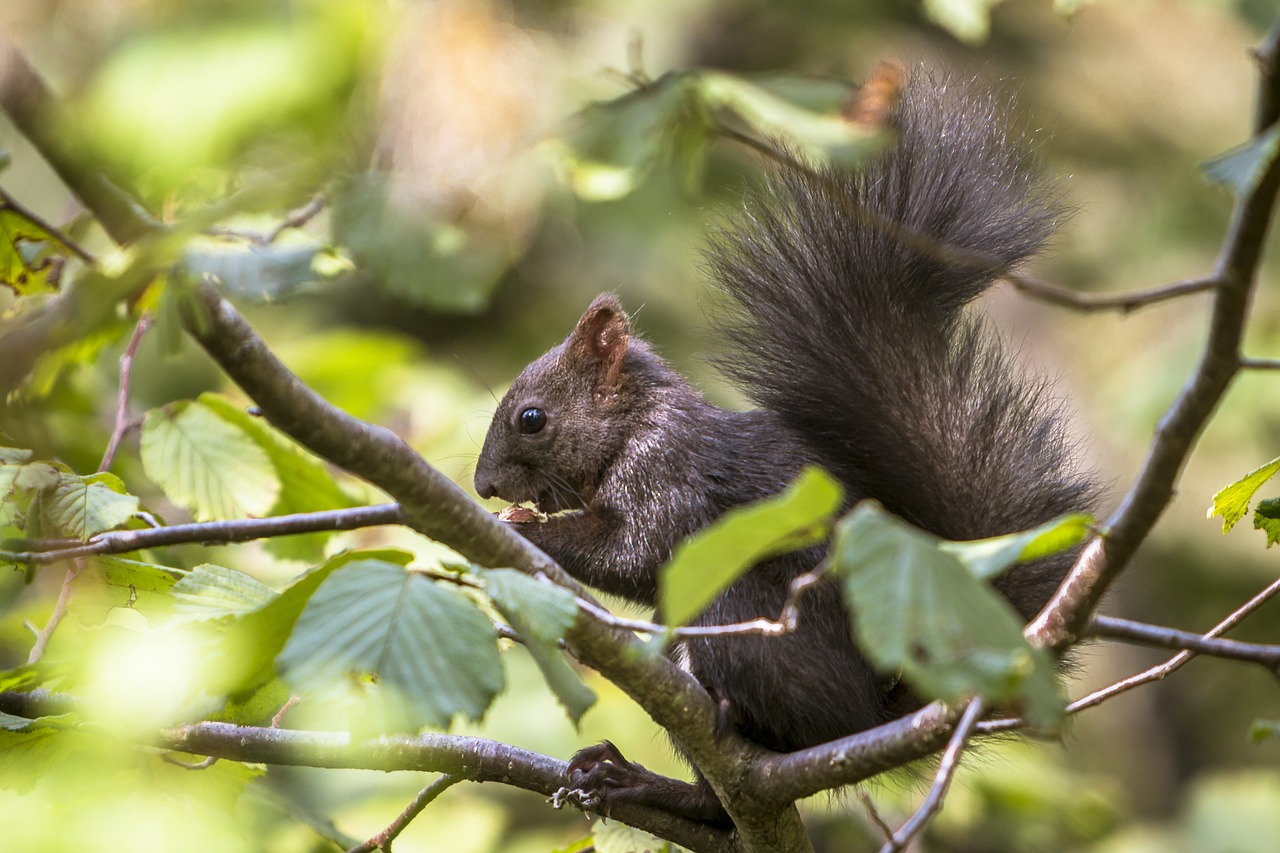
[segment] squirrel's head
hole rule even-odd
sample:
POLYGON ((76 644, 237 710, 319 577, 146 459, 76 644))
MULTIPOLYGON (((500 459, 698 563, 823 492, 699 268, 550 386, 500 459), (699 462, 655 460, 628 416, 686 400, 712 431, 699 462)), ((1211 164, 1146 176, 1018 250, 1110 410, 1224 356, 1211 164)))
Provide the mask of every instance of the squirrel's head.
POLYGON ((497 496, 513 503, 532 500, 544 513, 583 507, 592 499, 605 473, 644 415, 634 410, 648 398, 633 368, 656 359, 642 342, 631 336, 630 320, 614 294, 603 294, 594 300, 565 341, 525 367, 498 406, 479 457, 474 487, 482 498, 497 496))

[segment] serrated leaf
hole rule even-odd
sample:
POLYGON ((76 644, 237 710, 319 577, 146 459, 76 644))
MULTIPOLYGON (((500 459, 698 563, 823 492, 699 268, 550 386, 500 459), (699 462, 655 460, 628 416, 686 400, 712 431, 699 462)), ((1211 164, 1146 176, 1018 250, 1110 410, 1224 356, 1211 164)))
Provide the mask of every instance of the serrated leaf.
POLYGON ((424 724, 445 728, 456 715, 478 721, 504 683, 492 625, 469 599, 453 589, 397 565, 375 560, 358 560, 333 573, 309 600, 277 662, 285 681, 298 689, 322 689, 348 676, 366 674, 376 677, 381 689, 392 688, 391 704, 404 703, 388 714, 388 724, 396 729, 415 729, 424 724))
POLYGON ((1248 195, 1280 154, 1280 126, 1273 125, 1270 129, 1241 146, 1205 163, 1201 168, 1211 180, 1231 188, 1240 196, 1248 195))
MULTIPOLYGON (((338 509, 357 505, 350 496, 340 488, 324 463, 316 457, 303 450, 261 418, 255 418, 228 400, 216 394, 206 393, 198 401, 249 437, 265 452, 280 484, 279 496, 267 514, 278 515, 338 509)), ((264 545, 268 551, 278 558, 310 562, 323 560, 324 548, 333 533, 321 532, 269 538, 264 545)))
POLYGON ((173 605, 172 589, 183 573, 179 570, 114 556, 98 556, 87 559, 87 565, 77 580, 76 594, 72 597, 70 606, 85 626, 101 625, 113 608, 123 607, 135 609, 146 617, 163 616, 171 612, 173 605))
POLYGON ((172 592, 175 614, 197 618, 218 618, 229 615, 248 612, 264 606, 277 598, 278 594, 274 590, 246 573, 211 564, 203 564, 196 567, 174 585, 172 592))
POLYGON ((338 555, 303 574, 271 601, 256 609, 228 619, 227 627, 212 634, 208 649, 208 666, 220 676, 220 681, 209 689, 226 693, 243 694, 260 688, 276 676, 274 661, 284 647, 299 616, 318 587, 336 570, 353 562, 372 560, 405 566, 412 558, 411 554, 387 549, 351 552, 338 555))
POLYGON ((872 502, 864 502, 838 524, 831 553, 851 609, 858 644, 881 670, 899 670, 920 694, 952 703, 975 693, 995 701, 1018 699, 1023 714, 1036 725, 1050 727, 1062 719, 1063 707, 1056 686, 1052 661, 1043 650, 1032 648, 1023 637, 1021 620, 1008 603, 966 570, 954 556, 938 549, 937 539, 902 522, 872 502))
POLYGON ((121 526, 137 513, 140 499, 126 493, 120 479, 109 473, 100 473, 85 477, 63 475, 58 483, 44 499, 42 508, 52 528, 61 534, 85 541, 98 533, 121 526))
POLYGON ((1210 518, 1220 514, 1223 518, 1223 533, 1226 534, 1247 513, 1249 504, 1258 489, 1280 470, 1280 456, 1253 471, 1241 479, 1223 488, 1213 496, 1213 503, 1206 515, 1210 518))
POLYGON ((509 568, 484 571, 485 589, 497 609, 523 639, 525 647, 538 665, 549 685, 576 726, 585 711, 595 702, 596 696, 565 660, 558 643, 577 618, 578 612, 573 593, 509 568))
POLYGON ((0 197, 0 284, 10 287, 19 296, 53 293, 59 291, 63 270, 70 251, 62 239, 0 197))
POLYGON ((659 581, 659 609, 663 619, 670 625, 684 625, 753 565, 769 557, 811 545, 825 537, 831 516, 838 510, 843 495, 839 484, 821 469, 809 467, 781 494, 748 506, 731 509, 714 524, 678 546, 670 563, 661 570, 659 581))
POLYGON ((1082 542, 1088 535, 1092 518, 1084 514, 1068 514, 1030 530, 982 540, 940 543, 939 548, 954 555, 977 577, 984 579, 994 578, 1016 563, 1027 562, 1064 551, 1082 542))
POLYGON ((279 496, 281 486, 268 455, 251 437, 204 404, 194 401, 183 401, 148 413, 144 422, 141 443, 141 455, 147 474, 162 487, 171 499, 188 508, 198 520, 225 520, 266 515, 279 496))
POLYGON ((1280 543, 1280 499, 1273 498, 1260 501, 1255 510, 1253 522, 1255 529, 1264 530, 1267 540, 1266 545, 1268 548, 1274 544, 1280 543))

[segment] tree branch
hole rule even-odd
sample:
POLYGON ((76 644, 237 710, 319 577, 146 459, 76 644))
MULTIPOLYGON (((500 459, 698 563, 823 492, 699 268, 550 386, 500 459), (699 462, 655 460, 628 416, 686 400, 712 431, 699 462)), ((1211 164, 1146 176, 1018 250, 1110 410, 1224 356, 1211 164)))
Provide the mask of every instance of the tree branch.
POLYGON ((346 853, 369 853, 380 848, 389 851, 392 842, 430 803, 451 786, 461 781, 460 777, 444 774, 422 789, 400 815, 383 830, 366 841, 349 849, 346 853))
POLYGON ((931 788, 920 808, 882 847, 879 853, 896 853, 905 849, 910 842, 942 808, 942 804, 958 766, 961 755, 974 731, 975 726, 985 710, 985 704, 979 696, 971 699, 953 733, 942 757, 931 788))
POLYGON ((1137 644, 1190 651, 1200 654, 1257 663, 1269 669, 1275 674, 1280 674, 1280 646, 1258 644, 1217 638, 1171 628, 1096 614, 1090 621, 1088 631, 1092 636, 1114 639, 1137 644))
POLYGON ((403 523, 403 515, 398 504, 383 504, 372 506, 229 521, 201 522, 135 530, 112 531, 100 534, 83 544, 76 540, 41 541, 38 547, 23 551, 0 550, 0 561, 31 565, 47 564, 88 556, 123 553, 149 548, 194 543, 208 544, 240 542, 295 534, 354 529, 373 526, 403 523))
MULTIPOLYGON (((1239 369, 1242 333, 1280 183, 1280 157, 1272 157, 1248 192, 1238 200, 1214 276, 1222 284, 1214 290, 1208 340, 1198 367, 1181 394, 1160 422, 1142 471, 1119 507, 1106 522, 1104 535, 1090 542, 1051 601, 1028 627, 1028 637, 1038 645, 1059 649, 1079 636, 1104 594, 1147 536, 1171 500, 1175 484, 1196 441, 1239 369)), ((1260 134, 1280 120, 1280 16, 1258 54, 1261 73, 1258 101, 1260 106, 1255 132, 1260 134)))
MULTIPOLYGON (((566 762, 485 738, 425 733, 414 736, 388 736, 353 743, 348 733, 242 726, 219 722, 204 722, 156 731, 147 740, 148 745, 168 750, 244 762, 280 765, 394 771, 433 771, 477 782, 499 782, 549 797, 563 784, 566 762)), ((697 822, 676 818, 660 810, 619 803, 614 810, 617 819, 670 839, 693 850, 722 851, 731 849, 728 833, 697 822)), ((0 711, 27 718, 64 713, 78 709, 76 697, 35 691, 28 693, 0 692, 0 711)))
POLYGON ((120 359, 119 380, 116 414, 112 433, 106 450, 98 468, 99 472, 107 471, 111 466, 120 443, 128 430, 130 422, 128 415, 129 397, 133 363, 142 339, 152 322, 150 315, 144 313, 139 319, 129 343, 120 359))

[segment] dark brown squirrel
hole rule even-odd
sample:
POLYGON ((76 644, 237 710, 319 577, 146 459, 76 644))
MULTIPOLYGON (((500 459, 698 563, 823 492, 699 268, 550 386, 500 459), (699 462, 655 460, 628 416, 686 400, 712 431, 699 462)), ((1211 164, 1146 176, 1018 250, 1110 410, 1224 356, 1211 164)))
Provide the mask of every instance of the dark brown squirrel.
MULTIPOLYGON (((949 540, 976 539, 1030 528, 1068 511, 1089 511, 1096 484, 1077 464, 1060 409, 1045 381, 1025 378, 982 324, 963 310, 1002 273, 1042 248, 1062 212, 1056 196, 1030 167, 1027 146, 1008 129, 997 97, 917 71, 890 114, 897 142, 857 172, 780 166, 709 250, 709 267, 734 309, 720 329, 729 347, 719 366, 760 408, 731 412, 712 405, 636 336, 615 295, 600 295, 565 340, 525 368, 499 403, 474 475, 477 493, 554 512, 544 523, 520 523, 518 530, 582 582, 649 606, 657 600, 657 571, 680 541, 708 525, 729 508, 776 494, 809 462, 823 466, 841 481, 851 502, 871 497, 907 521, 949 540)), ((834 585, 826 583, 803 598, 797 631, 782 637, 740 636, 687 639, 673 653, 729 712, 740 734, 774 751, 794 751, 867 729, 910 710, 910 693, 871 667, 852 642, 848 614, 834 585)), ((571 786, 597 794, 599 803, 637 801, 721 823, 727 816, 706 782, 662 786, 606 743, 580 752, 571 763, 571 786)), ((792 577, 814 567, 823 554, 819 546, 757 565, 710 605, 695 622, 710 625, 779 616, 792 577)), ((1027 619, 1046 603, 1071 561, 1065 556, 1011 569, 994 584, 1027 619)))

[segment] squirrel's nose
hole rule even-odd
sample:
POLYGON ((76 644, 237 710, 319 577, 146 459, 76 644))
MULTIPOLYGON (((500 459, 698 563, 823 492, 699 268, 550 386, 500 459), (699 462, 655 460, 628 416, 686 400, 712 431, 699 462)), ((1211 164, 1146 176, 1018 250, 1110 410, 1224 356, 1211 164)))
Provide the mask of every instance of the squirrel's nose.
POLYGON ((483 500, 497 496, 497 488, 492 473, 483 466, 478 466, 474 478, 474 485, 477 493, 483 500))

